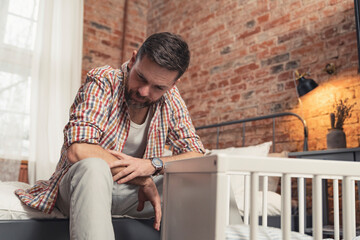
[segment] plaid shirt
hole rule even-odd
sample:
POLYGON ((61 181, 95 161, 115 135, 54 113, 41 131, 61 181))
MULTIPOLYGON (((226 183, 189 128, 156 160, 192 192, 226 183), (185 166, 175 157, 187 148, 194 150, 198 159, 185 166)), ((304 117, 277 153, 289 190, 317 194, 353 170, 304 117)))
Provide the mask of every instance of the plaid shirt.
MULTIPOLYGON (((62 178, 71 166, 67 158, 67 149, 72 143, 79 142, 98 144, 105 149, 110 149, 120 151, 123 149, 129 132, 130 124, 130 120, 127 105, 124 98, 124 80, 128 77, 127 64, 126 62, 121 69, 114 69, 108 66, 97 68, 92 70, 88 73, 86 81, 79 90, 70 111, 70 119, 64 130, 64 143, 61 152, 61 156, 55 172, 48 181, 39 181, 31 188, 27 190, 20 189, 15 192, 24 204, 47 213, 51 213, 55 205, 59 184, 62 178)), ((179 93, 178 89, 175 86, 167 92, 163 96, 153 109, 153 118, 150 125, 147 140, 147 146, 143 157, 148 158, 157 156, 161 157, 164 153, 165 144, 171 144, 174 155, 186 152, 204 152, 203 146, 199 138, 196 134, 187 109, 184 102, 179 93)))

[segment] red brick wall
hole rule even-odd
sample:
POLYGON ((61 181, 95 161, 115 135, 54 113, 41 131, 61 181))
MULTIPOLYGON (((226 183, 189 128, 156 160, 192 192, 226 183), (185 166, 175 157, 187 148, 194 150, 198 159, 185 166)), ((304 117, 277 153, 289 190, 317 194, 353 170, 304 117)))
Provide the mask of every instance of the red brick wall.
POLYGON ((131 56, 132 51, 137 49, 146 37, 146 32, 147 22, 146 18, 148 9, 148 0, 105 0, 101 1, 91 0, 85 0, 84 15, 83 50, 82 82, 84 80, 87 72, 93 68, 105 65, 109 65, 113 67, 118 67, 131 56), (126 15, 124 9, 127 9, 126 15))
MULTIPOLYGON (((150 5, 148 19, 148 33, 163 31, 172 31, 180 34, 189 42, 193 58, 189 70, 178 85, 187 104, 196 126, 224 121, 288 111, 294 112, 303 116, 309 125, 309 146, 311 150, 326 148, 326 134, 330 124, 328 115, 335 97, 341 99, 348 97, 352 103, 359 97, 359 77, 356 72, 357 68, 356 36, 353 0, 282 1, 264 0, 242 1, 223 0, 193 1, 189 0, 177 1, 153 0, 150 5), (312 77, 321 85, 312 96, 304 96, 302 109, 297 101, 292 74, 297 68, 302 72, 310 72, 312 77), (336 75, 329 75, 323 71, 327 63, 334 63, 338 68, 336 75), (328 88, 328 95, 324 94, 328 88)), ((280 142, 275 151, 288 150, 293 151, 302 149, 300 125, 288 118, 285 123, 280 123, 276 141, 280 142)), ((347 135, 348 147, 359 147, 359 113, 360 105, 358 104, 352 118, 346 124, 344 128, 347 135)), ((257 125, 247 130, 247 145, 271 139, 271 123, 269 123, 270 128, 262 128, 257 125)), ((223 147, 241 143, 241 137, 232 135, 221 137, 223 147)), ((200 133, 207 147, 215 146, 206 133, 200 133)))
MULTIPOLYGON (((349 98, 352 104, 360 95, 360 81, 357 70, 356 32, 355 28, 353 0, 306 0, 300 1, 286 0, 282 1, 266 0, 238 1, 226 0, 222 1, 210 0, 206 1, 144 0, 129 1, 121 0, 109 0, 103 1, 85 0, 83 75, 92 68, 106 64, 116 67, 131 56, 132 51, 138 47, 148 34, 161 31, 171 31, 182 35, 189 43, 192 55, 191 65, 178 86, 187 104, 196 126, 286 111, 292 111, 304 117, 309 127, 309 144, 310 150, 326 149, 326 132, 330 126, 329 115, 335 98, 340 99, 349 98), (302 98, 302 108, 296 97, 292 72, 297 69, 309 73, 321 86, 302 98), (323 70, 327 63, 334 63, 338 68, 335 75, 326 74, 323 70)), ((277 153, 282 150, 297 151, 302 149, 302 135, 301 124, 289 117, 277 122, 276 149, 277 153)), ((271 139, 271 122, 263 121, 246 128, 246 146, 271 139)), ((344 130, 347 135, 348 147, 359 147, 360 130, 359 126, 360 104, 357 104, 351 119, 346 122, 344 130)), ((241 145, 241 125, 237 131, 225 127, 225 133, 220 136, 221 147, 241 145)), ((199 132, 207 148, 214 148, 214 134, 207 131, 199 132)))

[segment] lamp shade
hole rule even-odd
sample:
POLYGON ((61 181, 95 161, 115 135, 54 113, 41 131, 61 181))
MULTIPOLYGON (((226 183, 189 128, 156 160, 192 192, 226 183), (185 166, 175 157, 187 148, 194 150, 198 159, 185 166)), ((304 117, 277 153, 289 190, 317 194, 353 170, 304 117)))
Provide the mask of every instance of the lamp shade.
POLYGON ((312 79, 307 79, 303 77, 300 77, 299 80, 299 82, 297 86, 297 90, 300 97, 306 94, 316 88, 319 85, 312 79))

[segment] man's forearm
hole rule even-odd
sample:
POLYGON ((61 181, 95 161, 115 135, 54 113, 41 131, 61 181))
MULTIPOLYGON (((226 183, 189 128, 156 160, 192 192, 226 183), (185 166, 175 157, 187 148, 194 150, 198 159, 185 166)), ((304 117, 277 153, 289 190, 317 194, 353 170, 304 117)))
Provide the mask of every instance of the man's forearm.
POLYGON ((117 160, 118 159, 100 146, 95 144, 83 143, 74 143, 68 148, 67 153, 67 155, 69 162, 74 164, 75 163, 84 159, 89 158, 100 158, 107 162, 109 164, 112 162, 117 160))
MULTIPOLYGON (((67 155, 70 163, 75 163, 84 159, 93 157, 102 159, 107 162, 110 166, 114 161, 118 161, 118 158, 108 151, 104 149, 100 146, 95 144, 81 143, 73 143, 68 149, 67 155)), ((195 152, 187 152, 182 154, 166 157, 161 157, 164 163, 171 161, 204 156, 203 154, 195 152)), ((126 183, 143 186, 147 184, 149 180, 153 180, 148 176, 144 176, 140 177, 137 177, 126 183)), ((111 167, 111 172, 113 177, 127 167, 121 167, 111 167)), ((164 172, 162 170, 161 174, 164 172)))
MULTIPOLYGON (((204 154, 196 152, 185 152, 187 153, 182 153, 178 155, 176 155, 165 157, 161 157, 161 159, 164 163, 173 161, 178 160, 187 159, 189 158, 202 157, 204 154)), ((164 170, 163 170, 159 173, 162 174, 164 173, 164 170)))
POLYGON ((161 157, 161 158, 164 162, 168 162, 172 161, 185 159, 198 157, 202 157, 203 155, 202 153, 194 152, 185 152, 187 153, 182 153, 178 155, 169 156, 165 157, 161 157))
MULTIPOLYGON (((83 143, 74 143, 68 148, 67 153, 67 155, 69 162, 73 164, 84 159, 89 158, 100 158, 107 162, 110 166, 110 164, 118 159, 100 146, 95 144, 83 143)), ((122 167, 112 168, 111 170, 114 176, 113 170, 117 172, 124 168, 122 167)))
MULTIPOLYGON (((89 158, 100 158, 107 162, 109 164, 114 161, 118 160, 116 157, 104 149, 100 146, 95 144, 81 143, 74 143, 69 147, 67 155, 68 157, 69 162, 73 163, 73 164, 84 159, 89 158)), ((128 182, 130 184, 142 186, 146 185, 150 179, 152 181, 150 177, 138 177, 128 182)), ((115 175, 125 168, 126 167, 115 167, 110 169, 113 176, 115 175)))
MULTIPOLYGON (((184 153, 177 155, 165 157, 161 157, 161 161, 162 159, 164 163, 166 162, 170 162, 172 161, 185 159, 199 157, 203 156, 203 154, 202 153, 192 152, 186 152, 188 153, 184 153)), ((128 182, 130 184, 144 186, 148 180, 153 180, 149 177, 138 177, 128 182)), ((159 173, 161 174, 165 173, 164 172, 164 170, 159 173)))

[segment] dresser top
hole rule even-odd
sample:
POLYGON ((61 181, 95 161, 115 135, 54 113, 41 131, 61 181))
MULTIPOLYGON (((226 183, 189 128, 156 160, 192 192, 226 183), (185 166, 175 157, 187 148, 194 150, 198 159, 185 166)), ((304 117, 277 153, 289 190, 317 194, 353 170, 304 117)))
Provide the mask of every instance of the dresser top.
POLYGON ((360 152, 360 147, 356 148, 350 148, 332 149, 323 150, 313 151, 293 152, 291 152, 287 155, 291 157, 292 156, 296 157, 297 156, 317 155, 330 154, 347 153, 356 152, 360 152))

